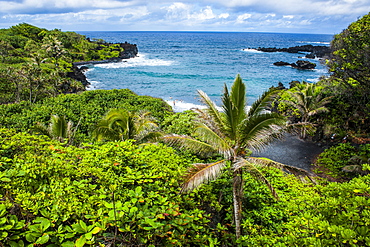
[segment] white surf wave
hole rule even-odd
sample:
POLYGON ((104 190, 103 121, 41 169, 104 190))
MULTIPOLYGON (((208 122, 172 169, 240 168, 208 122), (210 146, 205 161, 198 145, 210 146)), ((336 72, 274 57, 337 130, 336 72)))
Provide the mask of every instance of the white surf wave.
POLYGON ((243 51, 253 53, 261 53, 263 52, 256 49, 246 48, 241 50, 243 51))
MULTIPOLYGON (((205 109, 206 107, 205 105, 197 104, 186 102, 182 101, 184 100, 179 100, 167 99, 169 100, 164 100, 172 107, 173 111, 178 112, 182 112, 184 111, 198 108, 199 109, 205 109)), ((220 111, 224 110, 222 108, 222 107, 217 106, 216 108, 220 111)))
POLYGON ((172 108, 174 112, 182 112, 188 110, 194 109, 195 108, 202 109, 207 108, 203 105, 197 104, 185 102, 182 100, 175 100, 169 99, 171 100, 165 100, 172 108))
MULTIPOLYGON (((204 109, 207 107, 204 105, 197 104, 185 102, 181 100, 173 100, 169 99, 171 100, 165 100, 172 108, 174 112, 182 112, 184 111, 198 108, 199 109, 204 109)), ((223 108, 218 106, 216 106, 217 110, 221 111, 222 113, 223 109, 223 108)), ((252 106, 247 106, 247 111, 249 111, 251 107, 252 106)), ((268 112, 270 111, 265 111, 268 112)))
POLYGON ((308 82, 315 83, 317 83, 319 80, 319 78, 310 78, 305 80, 308 82))
POLYGON ((148 57, 144 54, 138 54, 138 56, 134 58, 128 59, 121 62, 115 63, 97 64, 96 67, 107 68, 125 68, 130 67, 149 66, 170 66, 172 65, 176 62, 174 61, 159 59, 154 59, 146 58, 148 57))
POLYGON ((309 41, 297 41, 297 43, 301 43, 312 44, 317 44, 330 45, 330 42, 315 42, 311 41, 313 42, 309 41))
POLYGON ((102 87, 100 86, 104 84, 98 81, 91 81, 89 80, 90 85, 88 85, 86 86, 86 90, 94 90, 99 89, 102 87))
MULTIPOLYGON (((93 72, 95 69, 92 67, 87 67, 89 68, 82 73, 87 74, 93 72)), ((81 67, 81 66, 80 65, 80 67, 81 67)))

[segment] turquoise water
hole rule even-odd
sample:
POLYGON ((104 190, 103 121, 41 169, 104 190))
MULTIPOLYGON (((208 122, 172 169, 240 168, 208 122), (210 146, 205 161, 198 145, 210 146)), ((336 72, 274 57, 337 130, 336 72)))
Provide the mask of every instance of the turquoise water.
POLYGON ((86 75, 91 84, 90 89, 111 89, 128 88, 140 95, 148 95, 165 99, 175 106, 177 111, 190 108, 199 104, 196 90, 204 90, 217 104, 220 100, 224 84, 231 85, 236 75, 240 74, 247 86, 248 103, 252 103, 263 91, 281 82, 288 87, 291 80, 314 82, 321 76, 327 74, 327 69, 317 60, 309 60, 317 64, 316 70, 303 71, 287 67, 277 67, 272 64, 277 61, 296 62, 302 54, 276 53, 267 53, 259 52, 253 49, 259 47, 288 47, 307 44, 318 45, 329 45, 332 35, 298 34, 257 33, 191 32, 79 32, 87 37, 103 39, 109 42, 127 42, 138 45, 139 56, 121 63, 90 65, 86 75))

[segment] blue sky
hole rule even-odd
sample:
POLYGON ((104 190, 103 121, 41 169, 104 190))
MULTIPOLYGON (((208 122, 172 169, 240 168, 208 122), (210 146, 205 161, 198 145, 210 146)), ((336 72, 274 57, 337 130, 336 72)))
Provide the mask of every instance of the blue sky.
POLYGON ((57 28, 66 31, 222 31, 255 32, 311 33, 336 34, 340 32, 353 22, 370 11, 370 0, 197 0, 185 0, 181 1, 155 0, 145 1, 139 0, 5 0, 0 0, 0 28, 6 28, 24 22, 44 28, 51 29, 57 28))

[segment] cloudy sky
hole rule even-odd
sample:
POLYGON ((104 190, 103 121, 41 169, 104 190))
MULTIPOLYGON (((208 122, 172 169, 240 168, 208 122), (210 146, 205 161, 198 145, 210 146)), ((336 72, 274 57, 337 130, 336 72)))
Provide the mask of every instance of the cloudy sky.
POLYGON ((49 29, 57 28, 66 31, 229 31, 254 32, 314 33, 335 34, 340 32, 351 23, 370 11, 370 0, 197 0, 181 0, 177 1, 161 0, 45 0, 0 0, 0 28, 6 28, 23 22, 49 29))

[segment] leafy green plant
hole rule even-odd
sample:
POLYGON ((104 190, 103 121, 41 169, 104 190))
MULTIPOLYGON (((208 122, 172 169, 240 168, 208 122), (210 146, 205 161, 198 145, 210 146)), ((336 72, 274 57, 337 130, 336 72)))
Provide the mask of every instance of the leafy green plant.
POLYGON ((322 154, 320 154, 315 164, 320 167, 323 167, 329 170, 329 174, 335 178, 352 178, 358 175, 363 170, 359 167, 367 162, 370 157, 370 152, 369 145, 362 145, 358 148, 355 147, 348 143, 342 143, 325 150, 322 154), (360 172, 354 172, 356 171, 355 167, 351 167, 354 169, 350 169, 351 166, 359 166, 358 171, 360 172))
POLYGON ((0 110, 3 114, 0 117, 0 125, 4 127, 13 128, 22 131, 27 131, 34 126, 37 122, 44 123, 48 123, 51 115, 56 115, 63 116, 70 121, 74 123, 80 123, 76 135, 77 142, 84 138, 87 138, 88 134, 105 113, 114 108, 122 108, 128 111, 137 111, 144 110, 150 112, 152 116, 160 122, 164 119, 164 117, 171 114, 170 107, 163 100, 154 98, 147 96, 140 96, 127 89, 119 90, 101 90, 87 91, 80 94, 76 94, 60 95, 56 97, 46 99, 42 102, 36 104, 32 104, 25 102, 21 102, 17 104, 0 105, 0 110))
POLYGON ((140 111, 137 113, 128 111, 124 109, 111 109, 97 124, 94 129, 92 133, 93 138, 100 140, 106 140, 117 141, 121 140, 134 139, 139 142, 143 142, 157 139, 162 134, 160 134, 158 125, 153 121, 155 121, 151 116, 150 112, 146 112, 140 111))
POLYGON ((218 154, 222 158, 210 163, 197 163, 190 167, 186 175, 186 180, 182 187, 182 192, 188 192, 211 180, 216 180, 224 170, 227 164, 231 164, 229 169, 232 174, 233 216, 235 224, 235 232, 237 240, 241 237, 242 227, 241 228, 242 214, 243 182, 243 168, 257 180, 265 183, 272 193, 277 199, 278 197, 274 188, 264 176, 259 168, 265 166, 273 166, 288 170, 293 173, 303 175, 309 174, 301 169, 277 163, 263 158, 251 157, 252 150, 257 150, 266 145, 273 140, 281 135, 286 129, 286 121, 284 117, 276 113, 266 112, 266 108, 274 95, 275 91, 265 92, 247 111, 245 85, 238 74, 231 88, 230 94, 225 84, 222 100, 222 104, 223 111, 219 111, 216 106, 203 91, 198 92, 207 108, 204 110, 197 109, 198 115, 198 121, 195 129, 198 139, 188 136, 172 134, 164 136, 163 140, 171 145, 189 149, 197 153, 207 155, 218 154))

